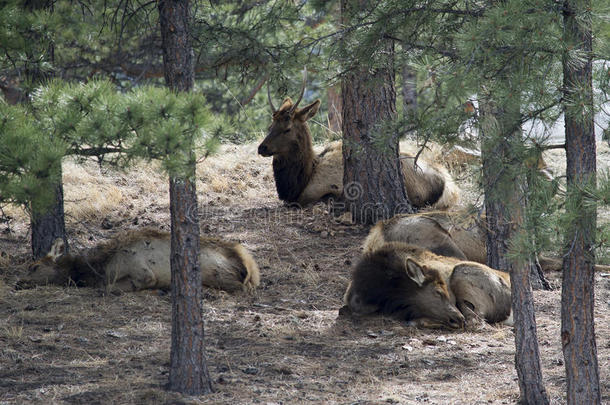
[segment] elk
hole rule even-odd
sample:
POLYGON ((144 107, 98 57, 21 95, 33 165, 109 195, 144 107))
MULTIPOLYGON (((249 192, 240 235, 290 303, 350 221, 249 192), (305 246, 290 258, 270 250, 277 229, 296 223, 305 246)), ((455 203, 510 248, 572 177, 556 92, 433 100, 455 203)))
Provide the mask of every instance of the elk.
MULTIPOLYGON (((278 198, 287 203, 296 203, 302 206, 316 202, 328 196, 340 197, 343 191, 343 166, 342 145, 340 141, 332 143, 318 155, 315 154, 307 121, 317 114, 320 104, 320 99, 302 108, 298 108, 305 91, 306 77, 305 73, 300 96, 294 104, 290 98, 286 98, 279 108, 275 109, 267 86, 268 101, 272 112, 272 123, 265 138, 258 147, 258 154, 267 157, 273 156, 272 165, 278 198)), ((414 157, 401 152, 402 170, 405 180, 407 194, 411 203, 418 208, 430 205, 438 209, 446 209, 456 204, 459 198, 459 192, 447 170, 441 166, 431 164, 420 159, 415 163, 414 157)))
MULTIPOLYGON (((374 251, 386 242, 399 241, 414 245, 437 254, 485 264, 487 259, 486 244, 485 220, 477 215, 463 211, 450 212, 444 211, 433 211, 414 214, 399 214, 387 220, 380 221, 372 227, 363 245, 363 253, 374 251)), ((559 271, 563 268, 561 260, 539 255, 538 260, 543 271, 559 271)), ((599 271, 610 271, 610 266, 596 265, 595 269, 599 271)))
POLYGON ((365 253, 352 271, 352 278, 344 297, 344 303, 352 314, 359 316, 379 314, 391 316, 418 326, 427 327, 442 327, 457 329, 481 320, 491 323, 504 322, 511 323, 511 292, 509 275, 478 263, 437 255, 427 250, 401 242, 389 242, 379 246, 376 250, 365 253))
MULTIPOLYGON (((78 286, 97 287, 104 286, 108 292, 113 291, 127 292, 148 289, 169 289, 171 281, 170 258, 170 234, 152 229, 143 229, 122 234, 107 243, 101 244, 82 255, 65 254, 64 243, 60 238, 55 241, 48 254, 30 265, 26 276, 18 282, 18 287, 25 288, 30 286, 52 284, 65 285, 72 283, 78 286)), ((252 291, 260 284, 259 268, 250 253, 239 243, 208 237, 201 237, 199 261, 203 285, 231 292, 236 291, 252 291)))

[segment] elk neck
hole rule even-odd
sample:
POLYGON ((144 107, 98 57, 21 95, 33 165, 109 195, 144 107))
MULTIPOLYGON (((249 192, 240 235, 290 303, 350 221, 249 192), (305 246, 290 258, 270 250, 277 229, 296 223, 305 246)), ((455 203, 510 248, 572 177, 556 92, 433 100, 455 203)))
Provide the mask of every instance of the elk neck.
POLYGON ((280 199, 286 202, 297 202, 299 197, 308 184, 312 176, 316 160, 312 143, 311 135, 307 124, 303 122, 296 122, 294 130, 298 132, 297 139, 289 153, 275 155, 273 158, 273 169, 277 192, 280 199))

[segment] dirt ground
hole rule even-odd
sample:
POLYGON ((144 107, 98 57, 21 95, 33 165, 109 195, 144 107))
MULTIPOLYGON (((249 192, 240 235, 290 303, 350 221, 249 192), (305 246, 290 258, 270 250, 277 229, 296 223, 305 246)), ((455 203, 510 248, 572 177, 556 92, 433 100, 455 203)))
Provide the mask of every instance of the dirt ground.
MULTIPOLYGON (((170 296, 161 292, 143 292, 109 296, 97 289, 51 286, 18 291, 12 287, 28 265, 29 234, 25 216, 17 210, 5 210, 13 219, 0 225, 0 250, 6 254, 0 266, 0 403, 137 404, 508 404, 516 403, 519 392, 514 364, 514 336, 511 326, 487 325, 475 331, 421 330, 383 317, 365 320, 337 318, 341 300, 368 227, 343 224, 327 215, 324 203, 302 210, 287 209, 277 200, 269 160, 256 156, 256 144, 223 147, 221 154, 201 164, 199 185, 201 231, 241 241, 255 255, 262 272, 262 285, 254 295, 229 294, 213 290, 205 290, 205 327, 208 364, 216 392, 208 396, 188 397, 164 390, 168 377, 171 318, 170 296)), ((128 172, 102 171, 92 163, 81 166, 68 162, 65 166, 67 223, 72 250, 85 249, 123 230, 147 226, 169 229, 167 181, 152 165, 141 165, 128 172)), ((565 403, 565 373, 560 342, 560 290, 535 292, 537 324, 545 385, 552 403, 565 403)), ((610 278, 599 272, 596 276, 596 332, 603 403, 610 403, 610 278)), ((600 166, 608 167, 610 155, 607 145, 600 145, 600 166)), ((477 195, 471 191, 466 193, 463 204, 477 200, 477 195)), ((546 274, 555 286, 560 285, 559 274, 546 274)), ((465 175, 459 183, 464 189, 473 190, 465 175)), ((552 155, 550 164, 561 165, 561 156, 552 155)))

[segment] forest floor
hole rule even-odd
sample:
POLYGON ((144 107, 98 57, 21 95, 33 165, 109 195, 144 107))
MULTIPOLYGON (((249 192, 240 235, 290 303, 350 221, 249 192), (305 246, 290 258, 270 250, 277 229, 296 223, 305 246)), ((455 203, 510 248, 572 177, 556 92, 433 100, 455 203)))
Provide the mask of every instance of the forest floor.
MULTIPOLYGON (((514 337, 512 327, 488 324, 476 330, 460 331, 420 329, 383 317, 361 320, 337 317, 350 276, 350 265, 358 259, 360 246, 369 228, 334 221, 323 203, 301 210, 286 208, 276 198, 270 160, 256 156, 256 144, 223 146, 221 153, 202 162, 199 172, 200 220, 202 232, 241 241, 254 254, 262 271, 261 287, 252 295, 205 290, 205 332, 208 364, 215 392, 208 396, 190 397, 166 391, 170 356, 171 306, 169 295, 150 291, 108 296, 98 289, 50 286, 15 291, 14 284, 28 266, 29 238, 27 219, 19 210, 4 210, 13 218, 0 226, 0 250, 5 253, 0 264, 0 403, 147 404, 512 404, 518 400, 519 391, 514 363, 514 337)), ((77 165, 68 161, 64 167, 67 220, 71 248, 79 252, 122 231, 147 225, 169 230, 167 179, 152 164, 140 165, 127 172, 102 171, 94 164, 77 165)), ((545 274, 556 289, 535 292, 536 315, 545 387, 553 404, 565 403, 566 382, 560 338, 560 273, 545 274)), ((596 333, 603 402, 610 404, 610 280, 606 274, 596 273, 596 333)), ((465 191, 463 203, 481 202, 469 175, 461 173, 458 183, 465 191)), ((562 152, 553 151, 546 158, 557 174, 562 172, 562 152)), ((599 143, 599 167, 609 168, 610 148, 599 143)), ((599 219, 608 221, 608 211, 603 211, 599 219)))

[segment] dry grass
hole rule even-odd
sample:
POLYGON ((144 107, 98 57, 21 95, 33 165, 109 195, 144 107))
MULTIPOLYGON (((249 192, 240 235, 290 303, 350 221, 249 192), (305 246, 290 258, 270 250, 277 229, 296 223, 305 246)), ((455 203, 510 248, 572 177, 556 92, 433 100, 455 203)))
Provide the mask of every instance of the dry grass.
MULTIPOLYGON (((206 289, 205 306, 207 356, 216 393, 203 397, 188 397, 164 390, 168 378, 171 307, 168 295, 151 292, 107 296, 95 289, 48 287, 14 291, 13 284, 26 269, 28 250, 27 220, 17 216, 10 225, 11 233, 0 238, 0 250, 10 252, 9 266, 2 266, 0 290, 0 403, 79 403, 296 404, 418 404, 509 404, 518 401, 512 328, 486 325, 479 329, 458 332, 416 329, 385 318, 355 320, 338 317, 342 296, 348 282, 350 264, 355 261, 368 228, 331 221, 323 204, 300 211, 285 208, 276 198, 269 159, 256 156, 256 144, 228 146, 199 166, 200 215, 202 231, 242 241, 254 253, 262 272, 262 285, 254 295, 230 294, 206 289)), ((70 240, 75 248, 88 247, 122 230, 150 225, 168 229, 167 179, 154 164, 142 164, 127 173, 102 171, 93 163, 80 166, 67 162, 64 167, 70 240)), ((559 290, 535 293, 544 381, 553 404, 564 403, 565 379, 559 332, 560 296, 559 290)), ((603 400, 610 403, 610 307, 610 279, 596 276, 596 325, 603 400)), ((469 174, 458 182, 467 191, 464 204, 478 196, 469 174)), ((601 166, 609 167, 610 155, 607 146, 600 145, 601 166)), ((549 160, 561 171, 559 156, 549 160)), ((548 274, 554 284, 559 284, 558 274, 548 274)))

